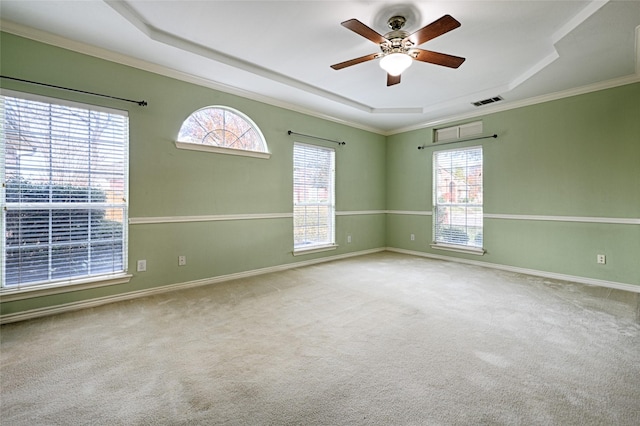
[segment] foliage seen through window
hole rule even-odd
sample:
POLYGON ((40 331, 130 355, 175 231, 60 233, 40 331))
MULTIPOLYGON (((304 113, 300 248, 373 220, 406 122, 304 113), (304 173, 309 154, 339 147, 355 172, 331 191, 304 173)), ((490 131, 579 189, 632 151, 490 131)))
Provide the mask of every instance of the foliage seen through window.
POLYGON ((179 133, 178 142, 188 143, 247 151, 267 152, 267 147, 264 139, 257 127, 250 119, 239 112, 229 108, 217 106, 204 108, 192 113, 184 122, 179 133))

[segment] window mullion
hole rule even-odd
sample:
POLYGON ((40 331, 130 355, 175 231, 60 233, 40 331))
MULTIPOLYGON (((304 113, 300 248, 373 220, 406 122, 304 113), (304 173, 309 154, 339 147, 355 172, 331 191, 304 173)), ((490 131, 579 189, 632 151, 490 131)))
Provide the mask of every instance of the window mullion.
POLYGON ((240 112, 230 108, 221 106, 214 106, 201 109, 191 114, 183 123, 178 134, 178 138, 175 142, 176 148, 262 158, 269 158, 270 154, 264 137, 259 129, 251 119, 240 112))
MULTIPOLYGON (((49 192, 49 201, 53 202, 53 127, 53 104, 48 104, 48 136, 49 158, 48 162, 49 168, 48 184, 49 192)), ((53 226, 52 221, 53 211, 49 209, 48 220, 48 280, 52 280, 53 265, 52 261, 53 249, 53 226)))
MULTIPOLYGON (((88 123, 87 122, 88 130, 88 183, 88 188, 89 188, 87 197, 90 204, 93 202, 93 180, 92 169, 93 137, 94 137, 92 124, 93 124, 91 113, 87 111, 88 123)), ((88 228, 87 235, 87 273, 91 274, 93 269, 92 254, 92 249, 91 245, 92 241, 92 217, 93 209, 89 208, 87 211, 87 224, 88 228)))

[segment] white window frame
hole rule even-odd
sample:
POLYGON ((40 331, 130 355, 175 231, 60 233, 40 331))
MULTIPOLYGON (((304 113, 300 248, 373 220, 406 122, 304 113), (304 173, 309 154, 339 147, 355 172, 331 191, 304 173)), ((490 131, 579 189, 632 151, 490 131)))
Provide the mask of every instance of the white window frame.
MULTIPOLYGON (((231 155, 243 156, 266 159, 271 157, 265 138, 258 126, 245 114, 233 108, 220 105, 214 105, 202 108, 192 113, 183 123, 180 130, 175 144, 178 149, 192 150, 231 155), (197 121, 196 116, 210 111, 222 111, 224 118, 228 114, 235 116, 242 120, 248 129, 244 132, 250 131, 255 132, 257 138, 260 145, 258 150, 250 150, 240 147, 236 148, 218 144, 213 144, 214 139, 210 138, 197 140, 197 137, 189 129, 189 124, 194 121, 197 121)), ((228 130, 225 122, 222 127, 218 127, 209 132, 215 131, 219 131, 226 135, 228 130)), ((242 135, 233 135, 238 139, 242 138, 242 135)))
POLYGON ((293 179, 293 197, 294 209, 293 220, 294 242, 293 255, 305 254, 336 249, 335 235, 335 149, 317 145, 313 145, 295 142, 293 153, 294 174, 293 179), (312 195, 306 195, 309 191, 308 178, 310 177, 308 173, 302 173, 297 170, 297 163, 301 160, 298 155, 314 155, 314 153, 321 153, 328 154, 330 164, 325 164, 328 181, 321 181, 319 188, 326 187, 327 192, 323 200, 319 200, 312 195), (317 215, 316 220, 325 222, 325 226, 316 226, 306 211, 306 206, 312 210, 317 207, 317 213, 326 210, 324 215, 317 215), (305 234, 304 242, 300 242, 296 236, 301 232, 305 234), (320 234, 327 235, 324 239, 316 238, 310 234, 320 234), (300 213, 300 208, 305 208, 305 214, 300 213), (318 228, 319 232, 313 232, 314 228, 318 228), (305 232, 310 229, 309 235, 305 232))
POLYGON ((482 145, 462 148, 433 151, 433 209, 432 220, 433 242, 431 246, 433 248, 480 255, 485 253, 483 246, 484 241, 483 216, 483 168, 484 162, 482 145), (480 193, 478 198, 477 191, 478 184, 471 184, 468 173, 477 171, 477 163, 468 164, 468 162, 456 164, 452 163, 450 167, 438 167, 438 158, 453 153, 465 153, 479 150, 480 158, 480 170, 479 181, 480 193), (455 183, 454 173, 449 170, 456 168, 464 167, 464 178, 458 178, 459 182, 455 183), (460 238, 469 238, 470 234, 476 232, 479 227, 480 242, 475 238, 471 241, 467 240, 463 242, 460 238), (440 170, 451 175, 451 179, 441 181, 437 176, 440 170), (441 201, 439 198, 439 186, 444 187, 446 184, 448 189, 441 201), (445 229, 440 226, 442 221, 449 221, 448 233, 444 233, 445 229), (464 211, 454 219, 453 214, 454 209, 464 211), (470 200, 470 193, 474 192, 474 188, 476 193, 474 200, 470 200), (469 213, 475 210, 476 215, 469 213), (453 221, 459 222, 452 226, 453 221), (464 195, 458 199, 460 193, 464 195), (478 225, 478 215, 480 220, 478 225))
MULTIPOLYGON (((0 207, 2 211, 2 221, 0 228, 2 235, 0 239, 0 263, 2 270, 0 277, 0 289, 3 301, 19 300, 25 298, 36 297, 63 292, 128 282, 131 277, 127 272, 128 248, 128 154, 129 134, 128 113, 124 111, 9 90, 3 89, 0 92, 1 99, 0 120, 5 127, 5 98, 14 98, 24 102, 32 101, 50 105, 51 110, 59 114, 64 114, 66 107, 75 109, 94 117, 98 115, 103 119, 112 116, 117 116, 121 120, 122 142, 121 148, 114 152, 121 152, 122 157, 116 157, 116 163, 121 160, 122 168, 117 168, 117 175, 122 177, 122 186, 104 201, 92 201, 89 196, 89 201, 57 202, 51 198, 46 201, 8 202, 7 195, 8 183, 7 179, 8 163, 8 139, 13 133, 3 129, 0 147, 0 179, 2 183, 2 191, 0 195, 0 207), (7 283, 7 242, 8 232, 7 214, 11 211, 47 211, 50 219, 54 217, 54 211, 66 211, 86 211, 90 218, 93 212, 99 212, 116 215, 121 212, 121 237, 113 241, 121 241, 121 245, 118 249, 119 257, 114 264, 118 267, 111 266, 109 271, 97 264, 91 263, 90 252, 86 273, 59 273, 57 277, 51 270, 52 258, 51 253, 47 262, 49 270, 46 279, 19 280, 13 283, 7 283)), ((91 244, 102 241, 93 240, 90 228, 96 224, 89 219, 86 223, 86 230, 74 222, 74 231, 80 229, 80 236, 86 231, 86 240, 78 236, 70 237, 70 242, 76 241, 72 244, 91 244)), ((51 123, 56 123, 58 135, 66 131, 70 135, 74 133, 80 134, 86 130, 76 124, 72 127, 65 127, 63 118, 58 121, 54 119, 51 123)), ((63 241, 60 243, 51 241, 52 235, 56 235, 51 221, 47 233, 49 239, 42 247, 48 247, 48 252, 52 253, 52 248, 67 244, 63 241)), ((31 175, 28 179, 35 182, 43 177, 41 167, 35 163, 27 166, 31 175)), ((34 185, 48 185, 52 188, 57 185, 69 185, 68 181, 54 180, 50 177, 47 183, 39 183, 34 185)), ((34 153, 35 151, 20 129, 20 145, 24 139, 34 153)), ((46 130, 35 137, 51 136, 51 130, 46 130)), ((18 163, 11 166, 11 170, 22 170, 22 165, 18 163)), ((89 155, 88 163, 83 163, 91 170, 90 164, 95 164, 89 155)), ((90 179, 96 179, 100 174, 89 172, 90 179)), ((43 161, 51 166, 44 156, 39 162, 43 161)), ((72 193, 65 196, 72 200, 72 193)), ((80 165, 76 157, 74 164, 80 165)), ((51 120, 51 112, 46 116, 51 120)), ((101 137, 101 143, 105 143, 105 139, 101 137)), ((47 147, 55 146, 48 142, 47 147)), ((36 118, 26 122, 35 122, 36 118)), ((109 144, 116 139, 109 139, 109 144)), ((70 187, 81 187, 75 184, 70 187)), ((89 151, 89 143, 85 145, 89 151)), ((82 140, 80 135, 76 140, 82 140)), ((58 143, 55 147, 63 146, 58 143)), ((94 184, 87 187, 94 188, 94 184)), ((102 165, 106 163, 96 163, 102 165)))

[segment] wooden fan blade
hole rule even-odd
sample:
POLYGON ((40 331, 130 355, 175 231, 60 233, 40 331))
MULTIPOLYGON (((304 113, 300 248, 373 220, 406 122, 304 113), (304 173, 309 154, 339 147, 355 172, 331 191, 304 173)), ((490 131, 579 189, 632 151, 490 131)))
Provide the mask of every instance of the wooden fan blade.
POLYGON ((371 60, 378 58, 381 54, 379 53, 375 53, 350 60, 336 64, 330 66, 335 70, 338 70, 354 65, 371 60))
POLYGON ((350 30, 366 38, 375 43, 379 44, 388 41, 384 37, 363 23, 356 19, 351 19, 341 23, 341 25, 350 30))
POLYGON ((465 58, 422 49, 411 49, 410 52, 411 56, 413 56, 415 60, 421 61, 452 68, 458 68, 465 60, 465 58))
POLYGON ((406 38, 404 40, 410 40, 416 46, 448 32, 462 25, 455 19, 449 15, 444 15, 444 16, 422 28, 418 30, 406 38))
POLYGON ((393 76, 389 74, 387 74, 387 86, 393 86, 391 85, 399 84, 401 80, 401 75, 395 76, 393 76))

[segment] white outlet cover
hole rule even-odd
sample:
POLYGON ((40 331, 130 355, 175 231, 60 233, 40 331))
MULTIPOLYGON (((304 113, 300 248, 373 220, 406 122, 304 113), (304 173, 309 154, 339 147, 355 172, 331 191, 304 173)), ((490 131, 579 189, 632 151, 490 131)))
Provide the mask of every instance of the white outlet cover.
POLYGON ((137 272, 145 272, 146 270, 146 260, 138 260, 137 263, 137 272))

